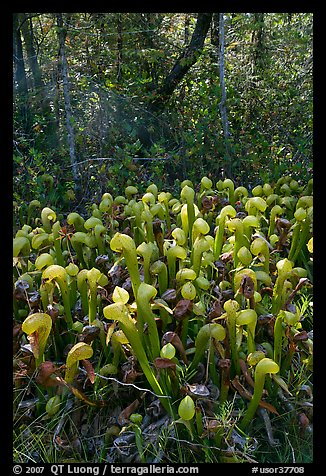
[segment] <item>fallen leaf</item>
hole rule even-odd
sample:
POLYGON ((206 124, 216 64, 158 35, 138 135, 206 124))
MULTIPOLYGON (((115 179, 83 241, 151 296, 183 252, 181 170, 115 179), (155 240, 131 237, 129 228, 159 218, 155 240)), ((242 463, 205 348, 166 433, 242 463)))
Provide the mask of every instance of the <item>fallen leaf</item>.
POLYGON ((86 343, 86 344, 90 344, 100 333, 100 329, 98 326, 94 325, 86 325, 88 326, 84 326, 82 333, 80 336, 80 341, 82 341, 86 343))
POLYGON ((308 418, 305 413, 301 412, 298 416, 299 424, 301 427, 306 428, 310 423, 310 422, 308 418))
MULTIPOLYGON (((239 380, 239 376, 236 376, 231 382, 233 386, 239 393, 242 397, 248 400, 251 400, 252 396, 252 394, 247 390, 243 387, 239 380)), ((260 399, 259 406, 268 410, 272 413, 279 415, 277 411, 274 406, 260 399)))
POLYGON ((68 383, 63 379, 61 379, 63 384, 80 400, 87 404, 87 405, 95 407, 102 407, 106 405, 106 402, 102 400, 92 400, 87 397, 84 393, 75 387, 68 383))
POLYGON ((221 423, 216 420, 207 420, 205 424, 205 428, 201 436, 202 438, 206 437, 210 439, 215 437, 217 431, 221 428, 221 423))
POLYGON ((204 213, 213 208, 213 202, 212 197, 203 196, 201 202, 202 206, 202 210, 204 213))
POLYGON ((304 331, 299 332, 293 336, 293 340, 296 341, 306 341, 308 340, 308 336, 307 331, 303 330, 304 331))
POLYGON ((119 424, 122 425, 129 423, 129 418, 132 413, 137 409, 140 403, 141 402, 137 399, 136 399, 128 406, 123 410, 122 410, 117 419, 119 424))
POLYGON ((162 294, 161 299, 169 304, 173 303, 176 301, 177 295, 176 290, 173 288, 169 288, 162 294))
POLYGON ((205 398, 209 396, 210 395, 210 391, 209 390, 205 385, 197 383, 193 383, 195 384, 188 384, 187 386, 188 394, 196 398, 205 398))
POLYGON ((80 363, 82 364, 86 371, 88 377, 91 383, 94 384, 96 376, 95 377, 95 372, 93 366, 89 360, 85 359, 83 360, 81 360, 80 363))
POLYGON ((251 375, 250 374, 248 370, 248 368, 244 360, 243 359, 239 359, 239 363, 241 368, 241 370, 248 384, 253 388, 254 388, 254 382, 251 375))
POLYGON ((172 368, 174 371, 176 368, 176 363, 171 360, 171 359, 159 357, 157 358, 155 358, 153 362, 154 364, 157 369, 163 369, 172 368))
POLYGON ((36 378, 36 382, 41 385, 45 387, 54 387, 62 384, 61 378, 56 375, 56 371, 57 373, 59 369, 50 361, 46 361, 42 363, 41 363, 39 367, 38 368, 38 374, 36 378))
POLYGON ((213 303, 208 315, 208 318, 211 320, 221 316, 223 312, 222 304, 220 300, 218 299, 216 299, 213 303))
POLYGON ((179 301, 174 309, 174 317, 179 320, 183 319, 190 315, 193 309, 193 302, 190 300, 184 299, 179 301))
POLYGON ((254 293, 254 284, 253 280, 250 276, 246 275, 245 274, 242 278, 239 289, 239 293, 244 295, 245 298, 249 299, 253 297, 254 293))
POLYGON ((134 369, 131 369, 124 372, 123 379, 122 379, 124 383, 133 383, 138 377, 142 375, 142 372, 139 372, 134 369))

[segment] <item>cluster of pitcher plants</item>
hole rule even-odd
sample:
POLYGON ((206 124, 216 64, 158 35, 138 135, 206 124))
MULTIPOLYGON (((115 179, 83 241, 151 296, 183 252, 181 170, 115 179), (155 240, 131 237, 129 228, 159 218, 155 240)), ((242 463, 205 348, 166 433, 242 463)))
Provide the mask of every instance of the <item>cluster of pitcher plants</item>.
MULTIPOLYGON (((15 366, 28 361, 35 381, 36 414, 53 418, 71 397, 93 407, 104 407, 110 398, 110 381, 130 384, 144 392, 146 403, 157 400, 161 410, 188 440, 212 445, 220 455, 220 460, 242 461, 238 455, 226 451, 230 429, 219 417, 219 408, 229 401, 234 401, 232 429, 247 438, 255 432, 254 420, 261 418, 258 408, 264 408, 270 421, 282 413, 282 395, 288 395, 296 366, 301 365, 312 371, 313 343, 296 300, 303 291, 312 287, 312 228, 313 210, 312 179, 303 185, 286 175, 273 184, 256 185, 251 191, 227 178, 216 183, 204 176, 199 184, 183 181, 178 197, 160 190, 153 183, 141 194, 135 186, 127 186, 124 195, 113 197, 109 192, 90 207, 88 217, 72 212, 65 217, 35 201, 31 201, 22 227, 17 231, 13 241, 14 298, 13 303, 16 353, 15 366), (91 390, 97 385, 103 389, 99 394, 91 390)), ((146 407, 139 398, 124 415, 132 428, 139 429, 138 423, 145 415, 146 407)))

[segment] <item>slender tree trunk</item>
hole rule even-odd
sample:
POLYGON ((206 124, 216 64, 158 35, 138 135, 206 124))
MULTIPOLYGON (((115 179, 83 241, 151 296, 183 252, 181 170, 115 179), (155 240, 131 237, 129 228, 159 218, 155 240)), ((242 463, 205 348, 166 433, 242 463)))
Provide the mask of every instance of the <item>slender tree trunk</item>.
POLYGON ((34 36, 33 31, 32 22, 31 18, 27 17, 26 13, 20 13, 21 29, 24 40, 26 51, 27 58, 30 69, 32 73, 34 86, 35 90, 39 91, 44 89, 44 84, 42 78, 41 70, 39 66, 38 61, 37 54, 34 45, 34 36))
POLYGON ((117 67, 117 81, 120 82, 122 78, 122 47, 123 43, 122 36, 122 24, 121 15, 122 14, 118 13, 117 22, 117 32, 118 36, 117 43, 118 50, 117 67))
MULTIPOLYGON (((210 42, 213 47, 215 47, 209 50, 209 54, 211 59, 212 64, 216 64, 218 63, 219 55, 219 13, 213 13, 211 25, 210 30, 210 42)), ((216 78, 213 74, 208 76, 210 86, 213 87, 216 83, 216 78)))
POLYGON ((21 36, 21 31, 19 25, 18 13, 14 13, 13 16, 13 31, 14 29, 13 42, 14 65, 15 67, 14 74, 14 78, 17 84, 17 89, 18 93, 24 96, 27 96, 28 92, 27 82, 25 69, 25 65, 23 56, 23 52, 21 36))
MULTIPOLYGON (((184 45, 186 48, 189 42, 189 38, 190 32, 189 33, 190 21, 190 14, 186 13, 185 15, 184 26, 184 45)), ((179 97, 180 103, 181 113, 183 113, 184 107, 184 100, 186 93, 186 81, 183 81, 183 82, 180 88, 180 92, 179 97)))
POLYGON ((42 72, 39 64, 36 50, 34 44, 34 38, 32 18, 27 16, 26 13, 19 14, 22 35, 23 35, 27 59, 32 75, 35 94, 36 99, 35 103, 41 114, 45 115, 47 120, 47 140, 50 146, 55 146, 58 141, 56 121, 53 117, 49 96, 47 97, 45 86, 42 76, 42 72))
POLYGON ((247 119, 250 123, 254 120, 256 107, 259 100, 257 93, 257 88, 260 80, 264 72, 266 59, 266 51, 264 41, 264 13, 253 13, 253 29, 251 37, 252 46, 251 63, 250 99, 247 105, 247 119))
POLYGON ((225 42, 224 19, 224 13, 220 13, 219 16, 219 72, 220 76, 221 98, 219 105, 223 129, 225 146, 226 153, 225 172, 228 178, 232 178, 231 169, 231 159, 229 139, 230 135, 228 118, 227 115, 226 99, 225 76, 225 42))
POLYGON ((14 70, 14 79, 17 93, 16 97, 16 101, 19 112, 19 116, 24 119, 25 124, 24 127, 25 132, 29 131, 30 123, 30 114, 28 102, 28 89, 23 52, 21 35, 21 31, 20 31, 18 14, 14 12, 13 17, 13 48, 14 70))
MULTIPOLYGON (((142 31, 139 37, 139 47, 143 49, 153 49, 157 48, 155 40, 155 35, 152 30, 156 29, 157 23, 157 18, 155 17, 156 13, 139 13, 139 20, 141 27, 142 31)), ((146 76, 150 81, 147 85, 150 90, 153 90, 156 84, 157 80, 157 66, 155 61, 153 62, 150 54, 149 57, 145 56, 142 58, 139 67, 140 72, 146 76)))
POLYGON ((264 42, 264 13, 254 13, 254 27, 252 35, 252 42, 254 46, 253 54, 252 73, 254 76, 260 73, 264 69, 265 61, 265 54, 266 54, 264 42))
POLYGON ((58 32, 58 36, 60 51, 60 62, 63 85, 64 102, 68 143, 69 147, 70 161, 71 165, 76 194, 77 195, 79 191, 79 178, 75 147, 75 134, 73 124, 73 117, 71 105, 69 81, 68 68, 65 49, 65 43, 66 31, 63 25, 62 13, 56 13, 58 32))
MULTIPOLYGON (((55 125, 57 132, 59 132, 60 128, 60 74, 58 66, 57 66, 53 69, 52 76, 52 82, 54 85, 54 91, 53 104, 55 125)), ((60 142, 60 135, 58 134, 58 139, 57 144, 61 143, 60 142)), ((58 54, 57 63, 58 64, 59 62, 59 56, 58 54)))
POLYGON ((218 51, 219 43, 219 13, 214 13, 212 18, 211 27, 211 44, 215 46, 218 51))
POLYGON ((212 19, 212 13, 198 13, 196 25, 189 44, 175 63, 172 69, 156 92, 155 99, 151 101, 149 108, 151 112, 158 112, 164 108, 176 88, 189 70, 197 61, 203 50, 204 44, 212 19))

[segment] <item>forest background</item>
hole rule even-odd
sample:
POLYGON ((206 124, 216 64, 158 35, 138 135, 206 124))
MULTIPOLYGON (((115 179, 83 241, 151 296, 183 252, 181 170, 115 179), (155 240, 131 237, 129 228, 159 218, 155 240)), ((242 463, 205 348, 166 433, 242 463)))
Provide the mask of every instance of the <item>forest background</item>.
POLYGON ((141 192, 154 180, 160 189, 173 190, 186 178, 197 183, 204 174, 214 180, 227 177, 249 188, 259 183, 276 180, 285 173, 304 181, 312 175, 313 111, 313 13, 106 13, 17 13, 13 14, 14 44, 14 116, 14 200, 21 208, 34 199, 66 212, 73 209, 79 211, 107 191, 116 194, 122 193, 126 185, 136 183, 141 192))

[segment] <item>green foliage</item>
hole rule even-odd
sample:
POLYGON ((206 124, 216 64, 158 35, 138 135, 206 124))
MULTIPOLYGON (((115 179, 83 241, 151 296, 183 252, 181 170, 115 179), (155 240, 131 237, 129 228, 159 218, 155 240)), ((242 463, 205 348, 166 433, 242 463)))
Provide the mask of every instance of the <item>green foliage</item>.
MULTIPOLYGON (((312 248, 306 245, 313 235, 312 225, 313 195, 306 195, 307 186, 295 183, 291 176, 285 176, 277 183, 253 187, 254 194, 243 193, 235 203, 234 183, 229 179, 214 182, 205 177, 194 187, 189 180, 183 183, 177 194, 161 191, 154 183, 144 192, 137 187, 128 186, 120 197, 107 192, 89 208, 89 216, 84 219, 75 212, 65 219, 58 217, 50 206, 40 210, 16 232, 14 240, 14 301, 15 369, 26 368, 21 375, 17 369, 15 384, 17 394, 26 377, 36 400, 32 418, 56 419, 63 406, 77 407, 80 400, 92 411, 103 409, 116 413, 117 397, 121 406, 117 421, 122 428, 113 431, 112 439, 122 438, 127 424, 143 462, 151 461, 150 453, 160 451, 156 446, 150 450, 145 429, 132 415, 138 414, 151 420, 150 405, 156 401, 157 410, 181 440, 189 440, 189 459, 192 443, 201 446, 195 461, 245 462, 260 455, 247 441, 257 433, 258 409, 269 410, 267 424, 277 431, 287 413, 291 413, 293 435, 311 431, 311 413, 296 410, 300 399, 312 398, 312 362, 313 356, 311 291, 312 284, 312 248), (274 205, 267 200, 273 192, 280 204, 278 214, 270 213, 274 205), (295 239, 298 222, 305 230, 304 241, 295 239), (243 248, 250 250, 243 265, 237 253, 243 248), (232 441, 237 441, 237 450, 230 455, 229 451, 232 441), (132 384, 133 395, 125 394, 124 387, 132 384), (288 402, 288 395, 296 395, 296 406, 288 402), (159 279, 158 270, 165 266, 166 274, 159 279), (26 361, 29 344, 34 357, 26 361), (287 258, 290 250, 295 250, 293 262, 287 258), (253 398, 247 408, 247 398, 251 393, 253 398)), ((106 448, 114 461, 124 461, 123 456, 116 454, 113 445, 106 448)), ((171 441, 168 431, 164 459, 168 458, 171 441)), ((19 406, 15 417, 19 423, 19 406)))
MULTIPOLYGON (((72 13, 65 20, 67 38, 66 53, 70 67, 69 76, 76 149, 83 192, 89 200, 96 192, 98 179, 103 193, 104 179, 95 172, 105 165, 89 159, 103 157, 113 158, 104 168, 110 179, 109 188, 113 191, 127 180, 143 182, 161 176, 163 186, 173 187, 176 180, 195 180, 199 176, 220 174, 222 170, 230 170, 235 181, 247 187, 262 180, 275 181, 286 173, 307 182, 312 168, 312 13, 249 13, 225 14, 225 73, 230 137, 224 139, 219 107, 221 99, 218 64, 217 24, 214 20, 202 54, 166 102, 164 109, 157 114, 152 112, 151 105, 157 91, 190 39, 197 14, 127 13, 86 14, 72 13), (159 158, 170 155, 171 161, 130 163, 133 157, 159 158), (137 167, 138 171, 130 169, 130 165, 137 167), (226 139, 230 153, 226 152, 226 139)), ((15 177, 23 175, 30 184, 39 188, 33 161, 38 160, 48 173, 56 177, 61 196, 65 191, 65 176, 71 180, 69 156, 66 138, 63 97, 51 66, 57 55, 57 40, 53 13, 43 13, 32 18, 33 35, 39 46, 38 59, 45 84, 44 91, 37 93, 29 87, 29 120, 19 107, 20 101, 27 102, 16 93, 14 113, 16 149, 24 152, 16 154, 14 161, 18 165, 15 177), (27 155, 28 166, 21 167, 23 155, 27 155)))
POLYGON ((42 208, 48 205, 50 205, 60 211, 64 211, 70 208, 75 199, 74 186, 73 182, 69 180, 70 176, 62 166, 65 160, 65 152, 61 156, 59 151, 48 153, 41 152, 32 147, 27 149, 23 143, 18 146, 18 153, 14 155, 13 199, 15 203, 14 212, 15 226, 22 226, 23 222, 19 216, 27 216, 29 203, 34 200, 39 201, 42 208))
POLYGON ((56 13, 30 14, 29 29, 36 53, 32 63, 20 22, 26 14, 15 14, 17 28, 14 32, 14 248, 14 402, 15 462, 60 462, 64 460, 99 462, 304 462, 311 461, 313 325, 312 288, 313 247, 312 164, 312 13, 224 13, 226 106, 230 135, 225 138, 221 115, 221 98, 218 13, 213 15, 202 53, 169 95, 160 98, 160 91, 177 65, 185 66, 198 14, 182 13, 110 13, 62 13, 71 107, 69 119, 74 135, 68 147, 67 106, 63 93, 56 13), (19 59, 19 34, 22 40, 24 65, 19 59), (51 317, 52 326, 44 329, 43 315, 51 317), (87 422, 79 408, 80 403, 87 408, 87 422), (261 372, 267 361, 273 371, 261 372), (77 185, 72 162, 77 162, 77 185))

